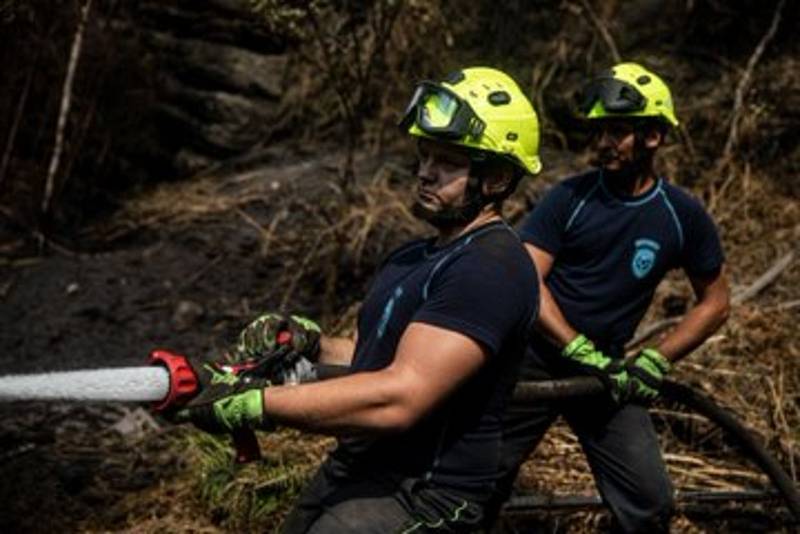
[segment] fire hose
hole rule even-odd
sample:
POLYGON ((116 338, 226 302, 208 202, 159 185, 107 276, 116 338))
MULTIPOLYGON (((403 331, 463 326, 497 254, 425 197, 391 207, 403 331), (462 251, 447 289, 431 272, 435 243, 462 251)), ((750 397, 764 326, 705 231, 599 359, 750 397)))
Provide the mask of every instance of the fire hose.
MULTIPOLYGON (((169 411, 183 406, 199 393, 201 388, 196 371, 185 357, 168 351, 154 351, 150 358, 151 366, 0 377, 0 401, 26 400, 151 401, 156 411, 169 411), (55 389, 50 386, 57 381, 61 387, 55 389), (123 377, 123 388, 118 381, 123 377)), ((750 430, 745 427, 735 416, 715 403, 709 396, 682 384, 666 380, 662 383, 661 394, 667 400, 681 405, 705 417, 720 428, 741 447, 747 456, 766 474, 796 520, 800 523, 800 494, 793 480, 750 430)), ((583 376, 553 381, 523 382, 517 384, 514 394, 515 399, 525 402, 552 400, 603 393, 604 384, 596 377, 583 376)), ((237 432, 232 436, 236 452, 235 459, 239 463, 260 459, 259 445, 251 429, 237 432)), ((316 365, 316 379, 334 378, 350 372, 349 366, 316 365)), ((247 374, 256 371, 267 375, 272 371, 255 361, 255 369, 244 365, 229 367, 228 371, 248 379, 247 374)), ((287 343, 286 338, 278 343, 287 343)))
MULTIPOLYGON (((707 395, 688 386, 671 380, 666 380, 662 383, 661 392, 663 398, 681 405, 705 417, 720 428, 741 447, 750 459, 766 474, 796 520, 800 523, 800 492, 792 479, 778 462, 759 441, 756 436, 729 411, 721 407, 707 395)), ((584 376, 560 380, 518 383, 514 393, 514 398, 519 401, 530 402, 545 400, 554 400, 602 393, 604 389, 603 383, 597 377, 584 376)))
MULTIPOLYGON (((729 411, 721 407, 709 396, 683 384, 668 379, 663 381, 660 392, 663 398, 681 405, 706 418, 724 431, 768 477, 796 521, 800 522, 800 492, 792 479, 778 462, 760 442, 753 432, 745 426, 729 411)), ((518 382, 514 392, 514 399, 523 402, 551 401, 583 396, 602 394, 605 387, 599 378, 592 376, 581 376, 564 379, 541 381, 518 382)), ((317 374, 321 378, 330 378, 347 373, 347 367, 331 366, 318 366, 317 374)), ((507 508, 523 506, 527 497, 518 497, 516 502, 512 499, 507 508)), ((747 493, 744 498, 752 500, 753 494, 747 493)))

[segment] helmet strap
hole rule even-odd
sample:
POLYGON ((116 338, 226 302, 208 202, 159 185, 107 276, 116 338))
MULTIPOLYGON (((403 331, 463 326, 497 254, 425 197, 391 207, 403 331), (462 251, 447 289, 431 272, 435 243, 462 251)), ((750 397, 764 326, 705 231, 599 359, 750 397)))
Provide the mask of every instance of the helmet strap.
POLYGON ((493 203, 499 208, 503 201, 509 197, 516 189, 519 182, 525 173, 520 169, 518 165, 505 157, 492 154, 490 154, 485 157, 472 162, 471 173, 476 176, 479 181, 478 186, 478 192, 482 198, 484 206, 493 203), (492 173, 500 172, 501 166, 506 166, 510 169, 511 175, 508 180, 503 189, 493 191, 488 193, 484 193, 483 188, 484 183, 492 173))

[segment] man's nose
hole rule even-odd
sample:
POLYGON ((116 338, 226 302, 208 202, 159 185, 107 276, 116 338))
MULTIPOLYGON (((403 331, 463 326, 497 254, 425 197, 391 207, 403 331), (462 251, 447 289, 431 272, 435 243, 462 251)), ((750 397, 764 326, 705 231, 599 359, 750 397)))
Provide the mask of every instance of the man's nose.
POLYGON ((607 148, 612 146, 615 144, 615 140, 611 133, 607 129, 602 129, 596 133, 595 143, 598 148, 607 148))
POLYGON ((428 157, 421 157, 418 164, 417 175, 418 179, 423 182, 431 182, 435 180, 434 174, 433 163, 432 158, 428 157))

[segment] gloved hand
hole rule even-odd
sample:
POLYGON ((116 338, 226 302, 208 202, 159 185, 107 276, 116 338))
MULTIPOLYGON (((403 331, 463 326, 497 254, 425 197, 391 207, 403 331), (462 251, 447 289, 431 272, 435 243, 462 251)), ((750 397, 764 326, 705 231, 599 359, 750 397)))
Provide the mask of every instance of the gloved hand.
POLYGON ((671 363, 654 348, 646 348, 634 357, 628 360, 625 365, 630 381, 630 399, 646 402, 653 402, 658 396, 662 381, 671 369, 671 363))
POLYGON ((175 422, 191 422, 200 429, 210 433, 229 433, 241 428, 265 428, 269 425, 263 414, 263 389, 271 385, 269 381, 261 379, 253 379, 248 376, 240 376, 225 370, 219 364, 207 363, 195 370, 200 384, 200 393, 189 401, 184 407, 172 417, 175 422))
POLYGON ((252 359, 257 360, 270 356, 282 348, 278 342, 278 335, 282 332, 287 332, 292 336, 287 346, 289 350, 305 357, 311 361, 316 361, 319 351, 320 327, 312 320, 296 315, 286 316, 274 313, 267 313, 257 318, 245 327, 240 334, 238 342, 234 352, 236 357, 242 360, 252 359))
POLYGON ((563 356, 580 365, 585 371, 598 377, 603 381, 607 389, 615 402, 621 403, 627 400, 629 395, 630 379, 622 361, 612 359, 596 349, 592 341, 582 334, 578 334, 562 351, 563 356))

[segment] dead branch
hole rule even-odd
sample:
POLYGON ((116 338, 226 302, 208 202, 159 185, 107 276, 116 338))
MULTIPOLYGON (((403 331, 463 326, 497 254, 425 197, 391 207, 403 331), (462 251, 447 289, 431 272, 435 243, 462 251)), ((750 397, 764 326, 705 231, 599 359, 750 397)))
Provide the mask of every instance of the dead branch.
POLYGON ((92 0, 87 0, 81 10, 80 17, 73 41, 65 80, 63 85, 61 105, 56 130, 56 135, 54 149, 48 170, 41 210, 43 214, 48 213, 54 188, 55 177, 58 169, 63 148, 64 134, 71 105, 72 93, 72 88, 79 58, 81 54, 84 34, 92 4, 92 0))
POLYGON ((648 340, 658 334, 679 323, 683 318, 683 316, 666 318, 647 325, 639 332, 627 343, 626 348, 630 349, 648 340))
POLYGON ((732 297, 731 302, 735 305, 740 304, 745 301, 751 299, 776 280, 781 273, 792 264, 795 258, 796 252, 793 250, 786 254, 777 261, 764 273, 746 288, 735 293, 732 297))
POLYGON ((0 163, 0 186, 3 182, 13 149, 16 137, 23 113, 30 91, 31 83, 37 68, 39 54, 37 52, 31 63, 31 67, 27 73, 21 96, 20 97, 16 112, 11 124, 2 160, 0 163))
POLYGON ((791 310, 796 308, 800 308, 800 299, 795 299, 797 300, 792 300, 781 303, 774 306, 773 309, 781 311, 786 311, 791 310))
POLYGON ((614 63, 621 63, 621 57, 615 42, 606 25, 597 15, 588 0, 581 0, 583 6, 589 18, 596 28, 605 42, 613 59, 614 63))
POLYGON ((749 59, 745 70, 737 86, 734 102, 734 106, 732 111, 730 120, 731 124, 728 137, 723 151, 722 160, 724 162, 730 161, 732 154, 737 142, 739 124, 744 102, 745 94, 749 87, 753 72, 757 64, 769 43, 774 37, 777 31, 781 18, 785 0, 779 0, 777 5, 769 28, 760 41, 749 59))

